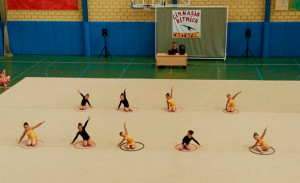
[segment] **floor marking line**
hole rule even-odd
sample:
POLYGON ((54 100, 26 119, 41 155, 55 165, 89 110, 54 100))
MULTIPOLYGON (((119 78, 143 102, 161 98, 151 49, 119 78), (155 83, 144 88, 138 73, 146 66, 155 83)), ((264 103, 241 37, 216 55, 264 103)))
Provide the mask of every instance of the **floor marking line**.
POLYGON ((122 77, 128 68, 131 63, 134 59, 133 57, 131 60, 127 65, 125 69, 123 69, 123 71, 120 76, 119 78, 123 78, 122 77))
MULTIPOLYGON (((298 64, 299 69, 300 67, 300 66, 297 61, 298 60, 294 60, 295 63, 298 64)), ((300 74, 299 76, 294 80, 299 80, 300 78, 300 74)))
POLYGON ((217 66, 217 72, 218 80, 220 80, 220 75, 219 74, 220 70, 219 69, 218 60, 216 60, 217 66))
MULTIPOLYGON (((251 66, 249 65, 254 66, 291 66, 300 65, 300 64, 230 64, 226 63, 223 65, 232 66, 251 66)), ((188 65, 209 65, 207 66, 212 65, 216 65, 214 64, 204 64, 206 63, 201 64, 193 63, 195 64, 191 63, 188 65)))
POLYGON ((261 80, 263 80, 262 76, 257 66, 256 69, 258 73, 261 80))
POLYGON ((169 79, 171 79, 172 72, 172 68, 171 67, 169 74, 169 79))
MULTIPOLYGON (((219 68, 220 72, 222 70, 256 70, 256 68, 219 68)), ((215 68, 193 68, 190 70, 194 69, 207 70, 215 70, 215 68)))
POLYGON ((48 65, 45 71, 45 72, 46 77, 50 77, 48 75, 48 69, 55 63, 57 63, 55 62, 59 60, 59 58, 58 58, 56 59, 55 60, 55 61, 48 65))
POLYGON ((24 71, 12 79, 11 82, 15 80, 17 78, 21 76, 32 69, 33 68, 37 65, 44 61, 44 60, 48 58, 49 57, 46 57, 44 58, 32 66, 28 69, 24 71))
POLYGON ((296 61, 298 60, 294 60, 294 61, 298 66, 300 69, 300 64, 296 61))
POLYGON ((92 66, 90 65, 77 77, 79 78, 83 76, 92 66))

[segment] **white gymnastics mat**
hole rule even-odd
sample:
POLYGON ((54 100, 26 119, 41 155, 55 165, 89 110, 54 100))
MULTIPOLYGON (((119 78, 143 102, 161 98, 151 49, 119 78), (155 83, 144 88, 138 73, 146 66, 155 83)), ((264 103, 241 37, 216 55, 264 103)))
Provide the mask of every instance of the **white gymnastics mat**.
MULTIPOLYGON (((80 183, 84 182, 123 183, 183 182, 196 183, 202 182, 217 183, 247 183, 260 182, 267 183, 284 182, 295 183, 299 182, 300 147, 299 143, 300 137, 300 82, 278 81, 215 81, 193 80, 109 79, 40 78, 26 78, 0 95, 0 163, 1 167, 0 176, 1 182, 10 183, 20 182, 25 183, 39 182, 48 183, 80 183), (33 149, 21 148, 17 143, 23 131, 23 122, 33 125, 46 119, 45 124, 34 130, 38 137, 44 143, 41 147, 33 149), (92 117, 86 129, 96 146, 88 150, 76 149, 70 144, 77 132, 77 124, 86 122, 88 116, 92 117), (254 132, 262 133, 265 127, 269 127, 265 138, 266 142, 277 151, 271 155, 257 155, 250 152, 248 147, 255 143, 252 136, 254 132), (137 142, 141 142, 146 146, 141 151, 131 152, 122 151, 117 145, 121 140, 119 133, 123 128, 123 121, 127 121, 127 127, 130 134, 137 142), (203 146, 192 152, 180 152, 175 149, 176 145, 180 143, 188 130, 195 130, 194 136, 203 146), (236 98, 236 106, 240 112, 236 114, 226 114, 222 111, 225 106, 227 93, 234 94, 240 90, 243 92, 236 98), (119 96, 125 87, 130 105, 136 107, 137 111, 130 113, 118 111, 119 96), (174 86, 173 98, 181 111, 174 113, 165 112, 166 102, 165 94, 174 86), (78 88, 83 94, 90 93, 90 101, 94 108, 86 112, 79 112, 74 109, 80 104, 82 98, 77 92, 78 88)), ((81 136, 76 141, 82 141, 81 136)))

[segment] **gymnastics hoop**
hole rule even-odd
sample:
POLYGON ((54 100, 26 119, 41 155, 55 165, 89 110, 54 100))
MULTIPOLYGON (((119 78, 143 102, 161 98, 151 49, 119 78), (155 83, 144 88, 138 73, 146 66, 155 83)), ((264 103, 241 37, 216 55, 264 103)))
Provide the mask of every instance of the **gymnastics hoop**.
POLYGON ((197 146, 194 144, 190 144, 191 148, 191 150, 187 150, 186 148, 183 148, 183 150, 180 150, 179 147, 183 144, 177 144, 175 147, 176 150, 182 152, 192 152, 197 150, 197 146))
POLYGON ((28 140, 26 140, 22 141, 19 145, 21 148, 28 149, 33 149, 38 148, 42 146, 43 146, 44 142, 41 140, 37 140, 37 145, 35 146, 28 146, 26 145, 27 141, 28 140), (25 141, 25 145, 24 143, 25 141))
POLYGON ((93 108, 89 107, 88 107, 84 110, 80 110, 79 106, 77 106, 73 109, 76 111, 81 112, 88 112, 93 110, 93 108))
POLYGON ((139 111, 139 108, 135 106, 129 106, 134 109, 132 110, 134 111, 127 111, 129 112, 124 111, 124 108, 121 109, 120 107, 119 111, 128 113, 132 112, 136 112, 139 111))
POLYGON ((176 107, 176 108, 175 112, 170 111, 166 108, 164 108, 164 111, 170 113, 178 113, 183 112, 183 108, 181 107, 176 107))
POLYGON ((268 150, 268 151, 262 151, 265 153, 261 153, 257 151, 252 148, 249 147, 249 151, 255 154, 260 155, 271 155, 275 153, 275 149, 274 148, 270 146, 268 150), (268 152, 269 150, 269 153, 266 154, 266 152, 268 152))
POLYGON ((240 110, 236 109, 232 112, 229 112, 225 109, 222 111, 227 114, 236 114, 240 112, 238 111, 240 110))
POLYGON ((143 149, 144 149, 144 144, 140 142, 135 142, 135 144, 138 144, 143 145, 138 149, 127 149, 126 146, 123 146, 128 143, 126 142, 124 142, 126 143, 122 143, 120 146, 120 149, 124 151, 139 151, 143 149))
POLYGON ((82 141, 80 141, 73 144, 75 145, 73 145, 76 149, 87 150, 85 149, 90 149, 96 146, 96 143, 92 141, 92 146, 82 147, 84 146, 80 147, 77 147, 77 144, 82 143, 84 142, 82 141))

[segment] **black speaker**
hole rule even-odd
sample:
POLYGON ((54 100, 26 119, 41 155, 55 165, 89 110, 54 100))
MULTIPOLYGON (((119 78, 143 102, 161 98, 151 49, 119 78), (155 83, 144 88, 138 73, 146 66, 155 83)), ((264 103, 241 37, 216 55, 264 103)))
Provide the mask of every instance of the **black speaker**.
POLYGON ((179 45, 179 51, 180 55, 184 55, 185 53, 185 46, 183 45, 179 45))
POLYGON ((245 32, 245 37, 247 38, 251 38, 251 30, 249 29, 248 28, 245 32))
POLYGON ((105 28, 103 28, 102 31, 102 35, 103 37, 107 37, 108 35, 107 29, 105 28))

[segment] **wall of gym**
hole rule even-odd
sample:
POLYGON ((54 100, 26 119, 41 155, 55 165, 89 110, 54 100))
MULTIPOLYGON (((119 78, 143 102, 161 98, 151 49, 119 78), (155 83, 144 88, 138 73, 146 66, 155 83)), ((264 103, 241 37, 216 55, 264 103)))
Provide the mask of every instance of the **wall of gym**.
MULTIPOLYGON (((79 11, 52 11, 36 10, 32 11, 26 10, 12 10, 8 11, 8 28, 10 37, 11 49, 14 54, 42 54, 65 55, 84 55, 84 50, 82 3, 78 0, 79 4, 79 11)), ((91 55, 98 55, 103 47, 104 42, 101 32, 102 28, 107 27, 109 36, 107 38, 108 47, 112 55, 129 55, 150 56, 154 56, 154 44, 155 36, 154 27, 155 14, 154 10, 147 11, 140 9, 132 9, 129 0, 89 0, 88 4, 90 36, 90 45, 91 55)), ((250 48, 255 56, 262 56, 262 44, 264 36, 265 0, 191 0, 193 6, 229 6, 228 25, 227 56, 241 56, 246 47, 245 30, 250 28, 252 32, 252 36, 250 39, 250 48)), ((300 30, 300 11, 275 11, 275 1, 271 0, 271 4, 269 46, 269 51, 268 56, 273 57, 295 57, 300 56, 300 35, 297 30, 300 30)), ((0 47, 0 54, 3 54, 3 44, 0 47)))

